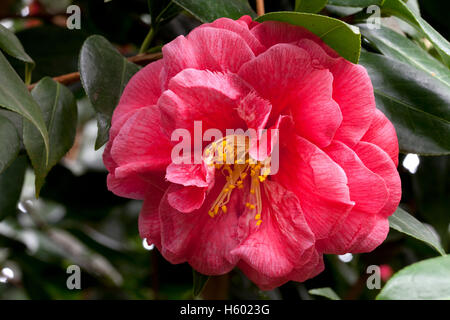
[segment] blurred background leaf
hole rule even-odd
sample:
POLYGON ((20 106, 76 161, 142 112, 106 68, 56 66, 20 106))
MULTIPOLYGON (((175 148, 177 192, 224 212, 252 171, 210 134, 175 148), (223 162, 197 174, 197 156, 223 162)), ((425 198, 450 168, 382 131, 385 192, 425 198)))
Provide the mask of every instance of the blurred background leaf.
POLYGON ((418 262, 403 269, 397 273, 388 281, 383 289, 377 297, 380 300, 442 300, 450 300, 450 255, 448 255, 418 262))
POLYGON ((450 66, 450 43, 441 35, 430 25, 423 19, 419 16, 404 3, 400 0, 384 0, 382 7, 382 11, 389 14, 394 15, 404 20, 409 23, 415 27, 420 31, 427 36, 427 37, 436 48, 444 62, 448 66, 450 66))
POLYGON ((363 36, 372 42, 380 52, 387 56, 408 64, 427 73, 432 76, 440 80, 445 84, 450 87, 450 70, 432 56, 426 51, 413 42, 413 41, 389 28, 382 26, 378 29, 371 30, 365 25, 359 25, 360 29, 363 36))

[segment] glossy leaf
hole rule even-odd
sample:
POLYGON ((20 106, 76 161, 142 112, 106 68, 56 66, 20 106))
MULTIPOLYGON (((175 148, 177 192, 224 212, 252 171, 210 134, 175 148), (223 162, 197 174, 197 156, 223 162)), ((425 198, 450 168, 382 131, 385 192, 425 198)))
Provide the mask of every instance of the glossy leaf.
POLYGON ((2 25, 0 23, 0 49, 7 53, 9 55, 17 59, 30 64, 34 65, 34 61, 25 51, 22 45, 19 40, 14 33, 2 25))
POLYGON ((41 139, 39 139, 39 132, 28 122, 24 123, 23 128, 23 133, 24 143, 28 151, 35 173, 36 179, 35 183, 36 187, 36 195, 38 196, 46 176, 52 167, 57 164, 62 157, 69 151, 74 142, 76 130, 77 118, 77 109, 76 102, 70 90, 61 84, 47 77, 41 80, 32 91, 32 95, 39 105, 43 113, 45 122, 49 135, 50 149, 49 160, 47 164, 43 156, 45 149, 41 139))
POLYGON ((48 159, 49 149, 49 141, 48 134, 43 117, 43 116, 38 104, 34 100, 25 85, 0 51, 0 74, 2 75, 0 78, 0 106, 12 111, 16 112, 28 120, 37 128, 45 146, 45 152, 43 156, 45 163, 48 159))
POLYGON ((359 25, 362 35, 368 39, 385 55, 406 63, 425 72, 450 86, 450 70, 440 62, 433 57, 427 52, 412 41, 389 28, 382 26, 378 29, 371 30, 363 24, 359 25))
POLYGON ((193 269, 193 293, 194 297, 200 295, 209 279, 209 276, 204 275, 200 273, 193 269))
POLYGON ((320 11, 324 8, 328 1, 329 0, 296 0, 295 3, 295 11, 300 12, 316 13, 320 11))
POLYGON ((328 4, 333 5, 339 6, 354 7, 366 7, 372 5, 382 5, 384 1, 385 0, 328 0, 328 4))
POLYGON ((130 62, 125 58, 113 47, 111 43, 102 36, 95 35, 88 38, 83 45, 80 54, 79 64, 82 84, 97 114, 98 126, 98 134, 95 147, 97 150, 108 141, 110 124, 113 112, 118 103, 123 90, 131 77, 139 70, 138 66, 130 62))
POLYGON ((31 58, 25 51, 22 45, 19 40, 14 33, 7 28, 0 24, 0 49, 7 53, 9 55, 21 61, 25 62, 25 81, 28 85, 31 81, 31 70, 34 68, 35 64, 31 58))
POLYGON ((450 300, 450 255, 424 260, 406 267, 395 274, 386 284, 377 297, 378 300, 450 300))
POLYGON ((207 0, 172 0, 177 4, 190 13, 199 20, 203 22, 211 22, 219 18, 226 17, 233 19, 238 19, 244 15, 249 15, 253 17, 256 15, 250 6, 247 0, 213 0, 215 1, 207 0))
POLYGON ((23 117, 17 113, 3 108, 0 108, 0 116, 1 116, 9 120, 14 126, 18 134, 20 146, 21 149, 25 149, 22 142, 23 122, 23 117))
POLYGON ((27 160, 26 156, 19 156, 7 169, 0 174, 0 221, 4 219, 7 216, 14 214, 16 211, 16 207, 20 197, 24 180, 25 171, 27 166, 27 160))
POLYGON ((260 22, 271 20, 280 21, 304 27, 321 38, 324 42, 332 48, 339 54, 346 59, 354 63, 357 63, 360 55, 361 37, 358 28, 347 24, 339 20, 325 16, 308 13, 290 12, 271 12, 255 19, 260 22))
POLYGON ((324 288, 319 288, 310 290, 307 292, 311 295, 321 296, 327 298, 331 300, 341 300, 339 296, 334 292, 334 290, 328 287, 324 288))
POLYGON ((394 124, 398 137, 401 152, 428 155, 450 154, 450 111, 448 107, 450 103, 450 89, 440 81, 424 72, 411 67, 406 64, 385 56, 363 52, 361 56, 360 63, 367 69, 373 85, 377 106, 394 124))
POLYGON ((389 218, 389 223, 391 228, 415 238, 426 243, 437 251, 442 255, 445 255, 445 252, 441 245, 439 240, 437 236, 425 225, 405 211, 399 207, 389 218))
POLYGON ((13 123, 5 117, 0 115, 0 173, 8 167, 17 156, 19 152, 20 146, 20 142, 18 134, 15 127, 13 123))
POLYGON ((382 7, 382 12, 387 14, 394 15, 409 23, 424 34, 436 48, 447 66, 450 66, 450 43, 441 35, 430 25, 423 19, 412 11, 403 1, 399 0, 385 0, 382 7))

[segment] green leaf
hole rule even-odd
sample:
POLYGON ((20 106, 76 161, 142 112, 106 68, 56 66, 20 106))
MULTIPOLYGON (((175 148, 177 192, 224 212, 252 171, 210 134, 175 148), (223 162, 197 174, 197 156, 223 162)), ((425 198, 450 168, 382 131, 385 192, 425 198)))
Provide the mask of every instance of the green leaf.
POLYGON ((199 20, 203 22, 211 22, 222 17, 227 17, 233 19, 238 19, 244 15, 256 16, 255 12, 251 8, 247 0, 213 0, 215 1, 207 0, 172 0, 177 4, 190 13, 199 20))
POLYGON ((209 276, 204 275, 200 273, 193 269, 193 293, 194 297, 200 295, 206 284, 209 279, 209 276))
POLYGON ((385 55, 398 60, 404 62, 433 76, 450 86, 450 70, 440 62, 433 57, 426 51, 417 45, 412 41, 389 28, 383 26, 379 29, 372 30, 363 24, 358 25, 363 36, 370 40, 378 49, 381 52, 385 55))
POLYGON ((443 60, 446 65, 450 67, 450 43, 432 27, 423 19, 419 16, 414 13, 405 3, 400 0, 385 0, 382 7, 382 13, 384 13, 396 16, 407 22, 423 33, 437 49, 443 60))
POLYGON ((44 121, 43 116, 38 104, 34 100, 25 85, 0 51, 0 74, 2 75, 0 78, 0 106, 12 111, 16 112, 31 122, 38 130, 44 142, 45 148, 44 160, 48 162, 49 146, 49 142, 48 133, 44 121))
POLYGON ((23 118, 20 114, 0 107, 0 116, 1 116, 7 119, 13 124, 15 128, 19 138, 20 148, 21 149, 25 150, 22 141, 22 135, 23 129, 22 131, 23 125, 23 118))
POLYGON ((381 6, 383 4, 384 0, 328 0, 328 4, 333 5, 339 6, 354 7, 367 7, 371 5, 377 5, 381 6))
POLYGON ((25 51, 22 45, 16 35, 7 28, 0 24, 0 49, 7 53, 9 55, 17 59, 29 64, 34 65, 34 61, 25 51))
POLYGON ((395 274, 385 285, 377 297, 377 300, 450 300, 450 255, 424 260, 404 268, 395 274))
POLYGON ((320 11, 324 8, 328 1, 329 0, 296 0, 295 3, 295 11, 300 12, 316 13, 320 11))
POLYGON ((97 150, 108 141, 110 124, 113 112, 117 105, 121 95, 126 85, 132 76, 139 70, 138 66, 130 62, 117 51, 108 40, 101 36, 93 35, 87 39, 83 45, 80 53, 79 64, 82 84, 97 114, 98 126, 98 134, 95 147, 97 150))
POLYGON ((13 123, 5 117, 0 115, 0 173, 10 165, 18 155, 20 147, 20 143, 19 136, 13 123))
POLYGON ((53 166, 57 164, 62 157, 70 150, 74 142, 76 132, 77 118, 77 108, 75 98, 69 89, 48 77, 41 79, 32 92, 32 96, 38 103, 43 113, 46 126, 49 134, 50 150, 48 164, 43 156, 45 149, 41 139, 39 139, 39 132, 30 123, 25 122, 23 126, 23 138, 34 169, 36 178, 35 182, 36 190, 36 196, 38 196, 46 176, 53 166))
POLYGON ((450 89, 440 81, 424 72, 411 67, 405 63, 377 54, 362 52, 360 62, 367 70, 373 85, 377 106, 390 120, 395 125, 401 152, 428 155, 450 154, 450 111, 448 107, 450 103, 450 89))
POLYGON ((324 287, 326 288, 318 288, 310 290, 307 292, 311 295, 315 295, 320 296, 327 298, 331 300, 341 300, 339 296, 336 294, 334 290, 328 287, 324 287))
POLYGON ((0 24, 0 49, 8 54, 13 57, 24 62, 25 62, 25 81, 28 85, 31 81, 31 72, 35 65, 33 60, 25 51, 22 45, 16 35, 7 28, 0 24))
POLYGON ((24 180, 25 172, 27 165, 27 156, 19 156, 5 171, 0 174, 0 221, 6 217, 15 213, 17 204, 20 198, 21 193, 24 180))
POLYGON ((437 251, 442 255, 445 255, 445 252, 441 245, 439 240, 435 234, 425 225, 405 211, 399 207, 389 218, 389 223, 391 228, 415 238, 426 243, 437 251))
POLYGON ((304 27, 321 38, 324 42, 332 48, 344 58, 354 63, 357 63, 359 58, 361 45, 361 36, 358 28, 347 24, 339 20, 325 16, 308 13, 290 12, 273 12, 260 16, 256 20, 260 22, 272 20, 284 22, 304 27))

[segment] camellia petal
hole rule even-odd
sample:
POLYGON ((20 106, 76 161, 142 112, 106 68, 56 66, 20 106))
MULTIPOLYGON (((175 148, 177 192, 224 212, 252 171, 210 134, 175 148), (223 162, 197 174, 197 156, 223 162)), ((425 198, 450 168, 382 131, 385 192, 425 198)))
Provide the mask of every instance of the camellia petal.
POLYGON ((257 284, 263 290, 271 290, 282 285, 291 280, 301 282, 313 277, 320 273, 324 270, 323 258, 322 255, 311 249, 309 252, 305 252, 305 257, 301 257, 304 264, 299 268, 294 270, 286 276, 273 278, 265 275, 252 268, 252 267, 245 262, 241 260, 238 265, 239 267, 248 278, 257 284))
POLYGON ((145 164, 140 163, 141 166, 135 167, 134 165, 122 167, 116 169, 108 175, 107 180, 108 189, 117 195, 123 197, 140 200, 144 199, 149 192, 154 189, 163 189, 167 184, 162 180, 163 178, 162 172, 160 173, 152 173, 150 169, 146 171, 145 164))
POLYGON ((227 18, 220 18, 214 21, 214 22, 202 25, 201 27, 210 27, 228 30, 234 32, 244 39, 247 44, 252 50, 255 55, 256 56, 263 52, 265 48, 264 47, 255 36, 251 33, 247 23, 241 20, 234 20, 227 18))
POLYGON ((337 130, 340 126, 343 118, 339 105, 332 99, 333 85, 333 75, 327 70, 323 69, 321 70, 313 71, 306 81, 302 82, 301 88, 293 95, 289 104, 291 104, 291 113, 294 121, 297 134, 307 139, 320 147, 325 147, 330 144, 337 130))
MULTIPOLYGON (((340 226, 355 204, 351 201, 347 177, 345 171, 338 165, 324 152, 316 146, 301 137, 294 134, 290 140, 288 147, 281 148, 280 153, 280 169, 278 174, 273 177, 275 181, 277 181, 287 189, 293 191, 300 201, 301 206, 307 221, 316 238, 321 239, 328 237, 340 226)), ((283 142, 283 134, 279 139, 283 142)))
POLYGON ((320 250, 326 253, 337 253, 342 254, 356 251, 351 251, 352 247, 360 238, 364 238, 369 235, 378 219, 383 219, 379 213, 384 207, 389 196, 389 192, 383 179, 378 175, 369 170, 352 150, 344 144, 340 142, 335 142, 325 149, 332 159, 344 169, 348 178, 348 184, 350 192, 350 196, 355 205, 347 217, 337 233, 325 239, 320 240, 318 243, 320 250))
POLYGON ((390 216, 395 210, 397 208, 401 198, 401 182, 400 177, 394 164, 388 154, 375 145, 367 142, 361 141, 355 146, 354 150, 365 165, 369 169, 384 179, 387 188, 389 192, 389 196, 384 207, 379 213, 384 217, 390 216))
POLYGON ((252 268, 257 270, 266 277, 273 278, 283 278, 290 274, 301 261, 304 252, 314 247, 314 236, 304 218, 298 199, 293 193, 288 191, 281 187, 278 183, 267 181, 265 185, 267 192, 267 197, 261 217, 263 224, 258 228, 251 227, 255 222, 249 209, 241 216, 240 223, 249 224, 248 228, 251 230, 249 236, 237 247, 231 253, 236 255, 252 268), (284 215, 278 215, 277 212, 284 212, 284 215))
POLYGON ((170 185, 167 195, 167 200, 170 205, 175 209, 181 212, 188 213, 200 208, 203 204, 206 194, 206 188, 202 187, 190 186, 170 185))
POLYGON ((238 114, 246 123, 247 127, 257 130, 264 129, 266 125, 270 115, 272 108, 270 102, 262 98, 261 98, 256 92, 252 91, 242 99, 237 109, 238 114))
POLYGON ((208 173, 204 163, 198 164, 171 163, 167 168, 166 173, 166 178, 168 181, 186 186, 208 187, 208 173))
MULTIPOLYGON (((208 197, 201 208, 189 213, 184 213, 177 210, 171 206, 167 200, 168 192, 166 196, 162 199, 159 210, 161 225, 161 252, 170 262, 175 263, 188 262, 201 273, 206 274, 222 274, 230 271, 237 262, 237 258, 233 257, 230 253, 233 248, 238 244, 237 235, 238 212, 242 211, 243 204, 240 203, 240 196, 237 192, 232 197, 227 214, 220 215, 214 218, 210 217, 207 212, 212 201, 212 197, 208 197)), ((218 185, 211 192, 216 195, 220 188, 218 185)))
POLYGON ((361 140, 369 142, 378 146, 382 149, 389 155, 396 166, 398 165, 398 159, 399 149, 397 137, 395 129, 392 124, 380 110, 376 109, 374 117, 370 126, 368 130, 362 138, 361 140))
POLYGON ((238 73, 240 77, 252 86, 258 93, 263 98, 271 102, 272 106, 272 120, 286 107, 290 93, 299 89, 302 82, 306 80, 309 75, 313 70, 310 57, 306 51, 292 44, 277 44, 247 63, 242 66, 238 73))
POLYGON ((343 119, 341 125, 337 131, 334 138, 351 146, 355 145, 363 136, 367 131, 373 119, 376 110, 372 84, 365 68, 359 65, 355 65, 340 57, 334 66, 330 68, 334 78, 333 85, 333 99, 338 103, 342 113, 343 119))
POLYGON ((147 193, 144 201, 143 206, 139 215, 139 224, 138 222, 140 236, 147 241, 148 244, 155 244, 156 247, 161 247, 161 227, 159 215, 159 208, 160 202, 166 190, 161 190, 157 188, 153 188, 150 192, 147 193))
POLYGON ((236 111, 240 101, 249 91, 248 87, 234 74, 226 73, 221 73, 191 69, 185 69, 172 79, 169 85, 169 90, 166 90, 159 99, 158 105, 161 111, 161 116, 162 126, 167 134, 171 134, 174 130, 182 128, 188 129, 194 135, 194 121, 202 121, 202 129, 206 130, 210 128, 215 128, 224 131, 230 128, 244 128, 244 121, 239 118, 236 111))
POLYGON ((201 67, 199 68, 220 72, 229 72, 236 73, 242 65, 255 57, 254 53, 245 40, 239 35, 232 31, 224 29, 220 30, 216 28, 207 27, 195 28, 188 36, 188 39, 192 44, 197 55, 201 67))
POLYGON ((133 114, 122 127, 112 143, 111 152, 112 158, 118 166, 128 165, 131 163, 136 163, 135 169, 139 171, 139 166, 145 167, 146 170, 163 170, 167 165, 171 163, 171 155, 172 145, 168 139, 163 136, 160 130, 160 114, 158 108, 153 106, 144 108, 133 114))

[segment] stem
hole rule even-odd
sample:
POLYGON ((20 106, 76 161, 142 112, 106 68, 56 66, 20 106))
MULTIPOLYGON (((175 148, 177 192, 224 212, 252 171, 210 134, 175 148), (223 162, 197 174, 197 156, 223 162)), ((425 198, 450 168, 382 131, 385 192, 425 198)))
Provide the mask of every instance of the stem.
POLYGON ((26 85, 30 85, 31 84, 32 74, 32 69, 30 67, 29 63, 25 63, 25 81, 24 81, 26 85))
POLYGON ((264 4, 264 0, 256 0, 257 15, 259 16, 264 15, 265 11, 264 4))
POLYGON ((145 53, 148 49, 156 33, 156 31, 154 27, 152 26, 149 31, 140 48, 139 53, 145 53))

